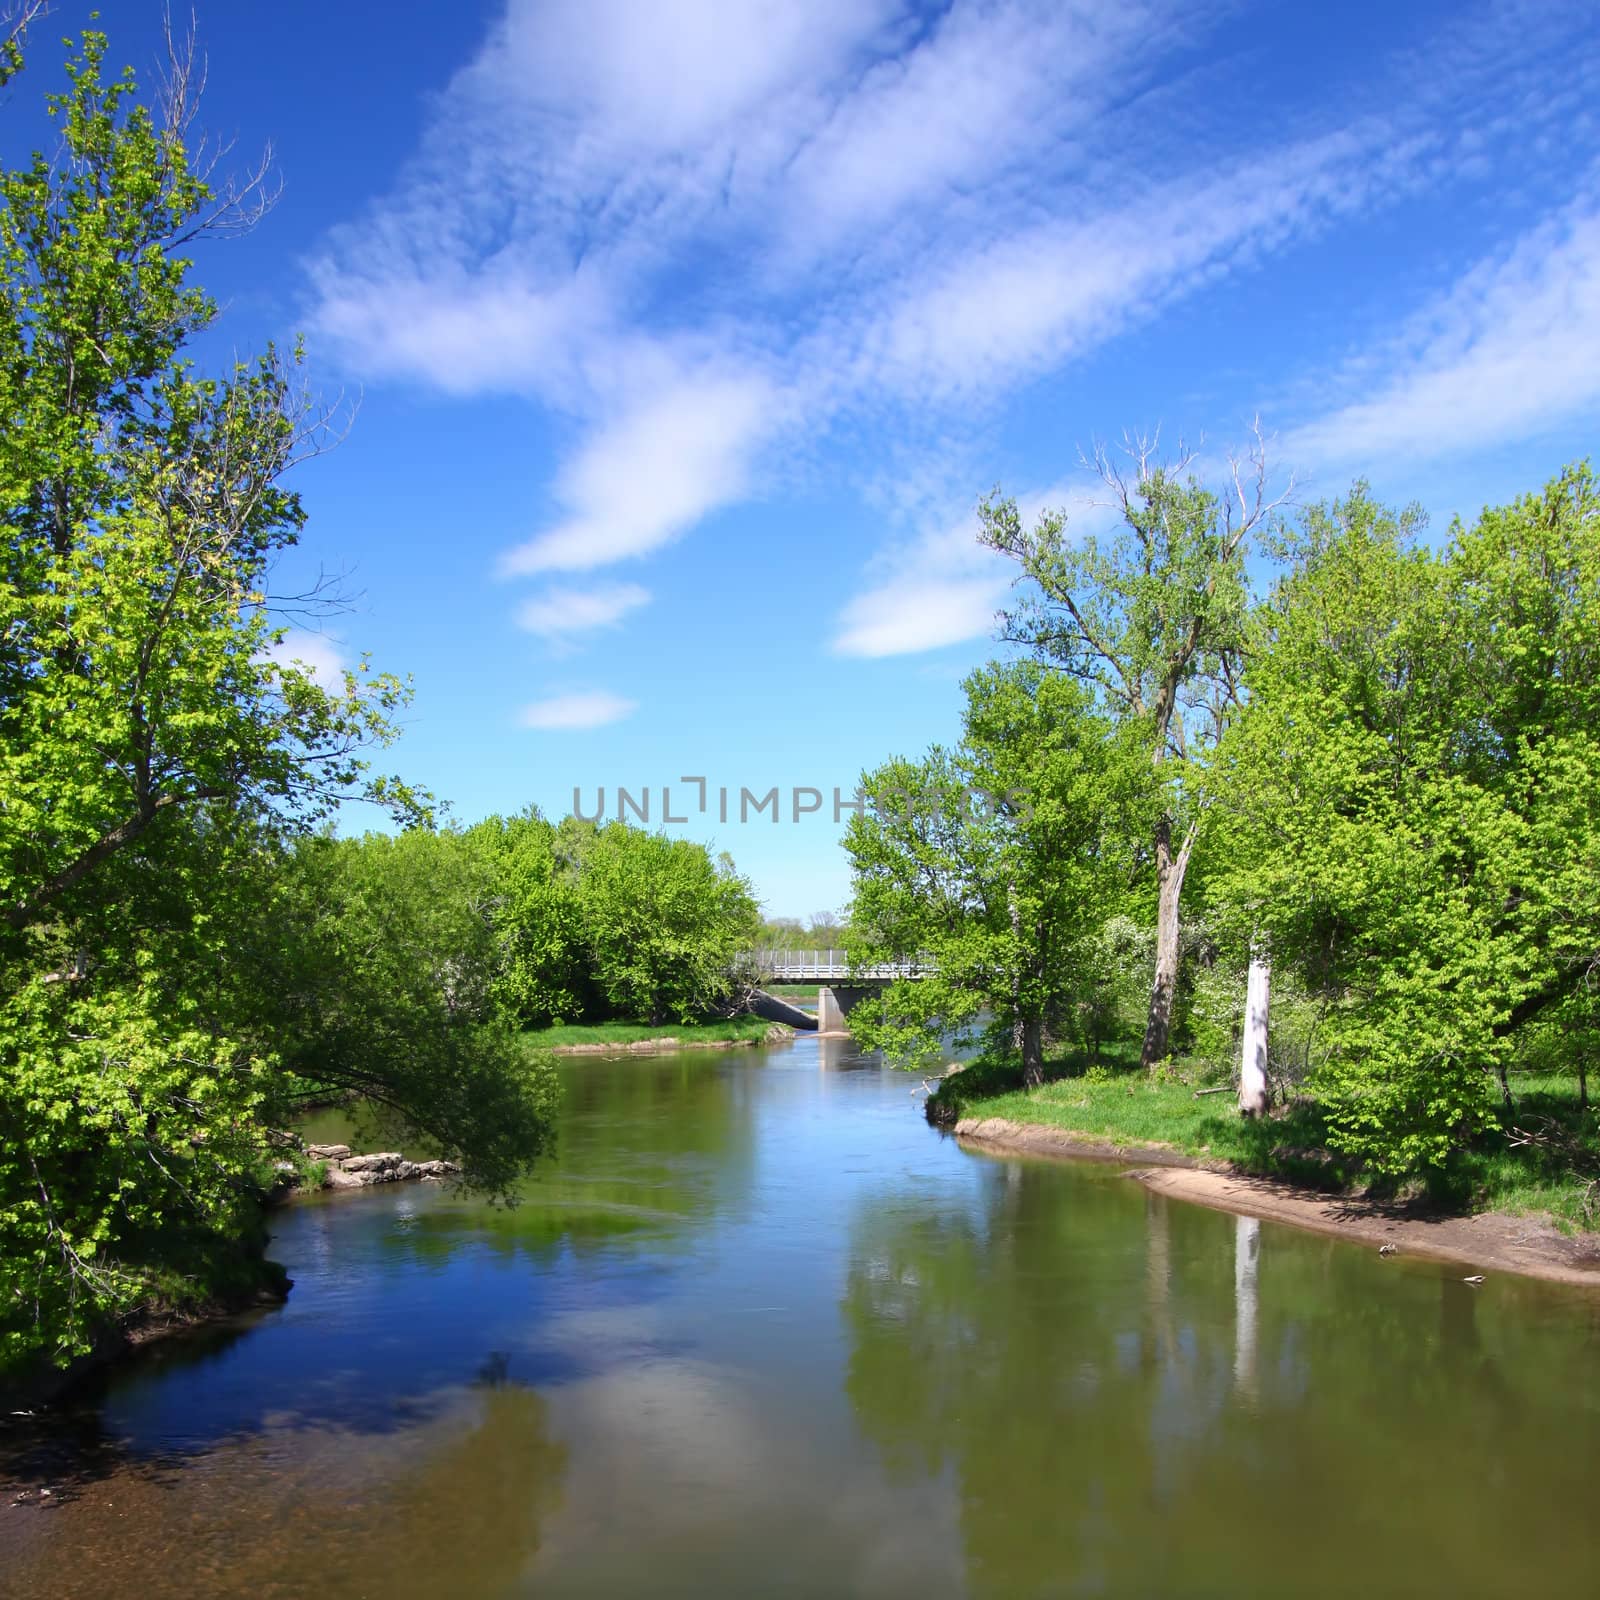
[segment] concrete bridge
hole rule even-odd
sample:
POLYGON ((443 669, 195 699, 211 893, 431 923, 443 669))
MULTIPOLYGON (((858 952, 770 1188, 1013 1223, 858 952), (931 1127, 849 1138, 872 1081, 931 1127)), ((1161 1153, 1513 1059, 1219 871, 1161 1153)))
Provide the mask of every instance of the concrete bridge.
POLYGON ((823 1034, 847 1034, 849 1013, 862 999, 880 994, 887 985, 898 980, 920 978, 936 970, 930 963, 904 959, 851 967, 843 950, 768 950, 753 953, 748 959, 767 983, 819 983, 816 1017, 758 988, 750 1006, 755 1014, 802 1029, 814 1029, 823 1034))

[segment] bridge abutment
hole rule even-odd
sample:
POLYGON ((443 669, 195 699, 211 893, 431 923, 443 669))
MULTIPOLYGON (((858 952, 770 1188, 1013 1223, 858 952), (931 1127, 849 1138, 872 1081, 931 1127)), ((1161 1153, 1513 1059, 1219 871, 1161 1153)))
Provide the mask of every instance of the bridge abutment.
POLYGON ((819 989, 818 1012, 818 1032, 845 1034, 850 1032, 849 1015, 862 1000, 874 999, 882 994, 882 984, 862 983, 824 985, 819 989))
POLYGON ((842 1007, 831 986, 824 985, 818 989, 817 1028, 821 1033, 848 1033, 846 1010, 842 1007))

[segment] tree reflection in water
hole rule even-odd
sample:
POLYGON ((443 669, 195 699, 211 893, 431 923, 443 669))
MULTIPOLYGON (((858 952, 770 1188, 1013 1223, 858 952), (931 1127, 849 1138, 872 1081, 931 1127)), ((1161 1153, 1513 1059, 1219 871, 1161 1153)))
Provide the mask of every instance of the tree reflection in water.
POLYGON ((1046 1163, 998 1163, 971 1209, 928 1211, 893 1193, 861 1208, 854 1223, 843 1311, 851 1348, 847 1384, 855 1415, 893 1477, 952 1474, 972 1590, 980 1594, 1347 1592, 1364 1581, 1388 1592, 1514 1593, 1520 1559, 1505 1522, 1524 1528, 1554 1586, 1592 1578, 1593 1542, 1572 1513, 1588 1491, 1577 1458, 1551 1459, 1545 1428, 1563 1387, 1590 1407, 1584 1428, 1600 1460, 1600 1417, 1582 1343, 1538 1315, 1540 1285, 1505 1286, 1492 1303, 1476 1302, 1459 1269, 1409 1262, 1373 1293, 1374 1262, 1348 1245, 1170 1202, 1114 1176, 1067 1182, 1046 1163))

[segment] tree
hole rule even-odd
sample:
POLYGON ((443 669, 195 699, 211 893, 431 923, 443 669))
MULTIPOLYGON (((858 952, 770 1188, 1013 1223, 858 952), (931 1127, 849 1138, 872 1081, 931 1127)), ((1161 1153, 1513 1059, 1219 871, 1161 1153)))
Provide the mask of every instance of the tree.
POLYGON ((614 823, 590 831, 583 853, 577 893, 586 947, 592 957, 595 982, 613 1014, 659 1024, 673 1019, 685 1023, 718 1009, 728 995, 733 959, 751 946, 758 924, 758 908, 749 886, 726 855, 714 859, 702 845, 614 823))
POLYGON ((1588 468, 1573 468, 1537 494, 1453 528, 1442 555, 1415 546, 1420 516, 1385 512, 1360 485, 1344 502, 1309 512, 1290 570, 1262 615, 1260 648, 1251 654, 1248 705, 1221 745, 1214 779, 1229 831, 1225 893, 1270 939, 1275 961, 1291 961, 1328 1006, 1317 1083, 1335 1145, 1393 1173, 1440 1169, 1500 1114, 1516 1114, 1508 1076, 1536 1026, 1578 1014, 1600 945, 1600 542, 1600 496, 1588 468))
POLYGON ((1145 796, 1141 765, 1079 685, 1031 663, 982 669, 967 680, 963 740, 953 751, 934 747, 921 762, 892 761, 863 778, 870 809, 852 819, 844 839, 853 874, 849 953, 852 963, 925 956, 931 972, 890 985, 880 1017, 861 1007, 851 1020, 860 1041, 897 1059, 922 1060, 938 1052, 940 1033, 967 1029, 987 1010, 1005 1031, 1030 1084, 1042 1081, 1044 1038, 1085 963, 1084 939, 1127 884, 1128 840, 1145 796))
POLYGON ((494 1194, 508 1191, 547 1144, 555 1113, 556 1085, 550 1060, 524 1050, 495 994, 500 955, 494 924, 499 864, 477 834, 414 829, 395 837, 372 833, 358 839, 309 838, 269 864, 247 910, 231 932, 227 968, 238 988, 234 1012, 252 1018, 280 1068, 266 1101, 276 1121, 285 1120, 305 1104, 352 1096, 392 1114, 468 1164, 467 1181, 494 1194))
POLYGON ((599 1014, 603 1007, 586 943, 578 887, 582 852, 587 840, 585 826, 571 819, 556 827, 531 808, 511 819, 491 817, 470 832, 481 841, 496 863, 494 925, 500 945, 496 995, 528 1027, 542 1027, 599 1014))
POLYGON ((1093 536, 1070 544, 1065 513, 1051 510, 1026 529, 1014 500, 996 495, 980 506, 982 542, 1017 562, 1026 589, 1021 604, 1004 617, 1003 635, 1087 685, 1104 711, 1137 730, 1167 795, 1150 832, 1157 900, 1155 963, 1140 1061, 1148 1068, 1167 1055, 1178 973, 1181 892, 1198 829, 1188 767, 1198 748, 1214 740, 1221 711, 1235 691, 1248 599, 1244 565, 1252 537, 1269 523, 1287 495, 1269 496, 1264 443, 1258 427, 1249 457, 1231 462, 1230 482, 1219 496, 1186 472, 1194 457, 1185 451, 1170 466, 1157 462, 1154 440, 1128 440, 1132 478, 1101 448, 1092 463, 1113 497, 1122 527, 1107 545, 1093 536))
MULTIPOLYGON (((407 825, 426 818, 424 798, 368 772, 364 749, 389 742, 407 685, 361 666, 332 691, 273 653, 282 640, 270 587, 275 558, 298 538, 305 514, 284 473, 326 440, 325 420, 297 388, 298 355, 240 363, 220 378, 199 375, 188 347, 217 317, 214 302, 191 282, 187 246, 201 234, 232 231, 258 215, 259 187, 214 187, 186 145, 195 80, 180 52, 159 116, 138 101, 132 74, 107 80, 105 36, 88 32, 67 67, 68 89, 48 99, 60 147, 0 176, 0 619, 0 1363, 82 1351, 107 1319, 155 1298, 191 1303, 259 1276, 258 1170, 272 1124, 300 1081, 282 1056, 284 1009, 247 956, 285 850, 350 797, 368 797, 407 825)), ((525 1132, 541 1119, 541 1086, 458 1031, 426 1080, 409 1066, 399 1035, 364 1061, 363 1081, 446 1131, 489 1137, 497 1114, 525 1132)), ((532 1159, 537 1143, 512 1162, 494 1135, 478 1166, 496 1186, 532 1159)), ((386 937, 381 919, 363 931, 367 943, 386 937)))

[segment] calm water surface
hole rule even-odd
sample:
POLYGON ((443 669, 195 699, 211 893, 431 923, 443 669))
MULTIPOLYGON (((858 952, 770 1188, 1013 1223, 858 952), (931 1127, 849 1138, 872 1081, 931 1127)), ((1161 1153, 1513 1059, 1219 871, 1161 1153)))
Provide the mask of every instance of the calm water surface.
POLYGON ((850 1057, 847 1045, 804 1039, 778 1050, 571 1062, 560 1156, 514 1211, 491 1210, 424 1185, 326 1198, 278 1214, 273 1250, 297 1282, 287 1306, 124 1367, 65 1439, 33 1457, 0 1497, 0 1592, 24 1596, 593 1595, 1582 1595, 1600 1594, 1600 1299, 1502 1276, 1474 1290, 1455 1267, 1408 1260, 1162 1200, 1106 1169, 972 1156, 922 1123, 915 1080, 850 1057))

